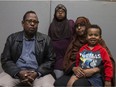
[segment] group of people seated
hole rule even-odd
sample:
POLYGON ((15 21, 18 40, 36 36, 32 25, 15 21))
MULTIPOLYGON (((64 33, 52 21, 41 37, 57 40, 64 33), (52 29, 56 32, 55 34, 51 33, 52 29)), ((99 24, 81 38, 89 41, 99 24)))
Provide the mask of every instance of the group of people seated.
POLYGON ((77 18, 75 22, 73 20, 69 20, 67 17, 67 11, 66 7, 62 4, 58 4, 55 9, 54 17, 52 22, 51 23, 48 30, 48 35, 43 34, 39 32, 38 31, 39 20, 37 15, 36 12, 32 11, 28 11, 24 14, 22 22, 23 31, 16 32, 9 35, 6 41, 3 51, 1 55, 1 62, 4 72, 1 73, 3 77, 0 77, 0 87, 18 87, 22 86, 39 87, 76 87, 85 86, 92 87, 90 86, 97 87, 110 87, 115 86, 115 62, 112 56, 110 51, 106 45, 105 42, 102 37, 102 29, 96 24, 91 24, 88 18, 84 17, 85 16, 77 17, 77 18))

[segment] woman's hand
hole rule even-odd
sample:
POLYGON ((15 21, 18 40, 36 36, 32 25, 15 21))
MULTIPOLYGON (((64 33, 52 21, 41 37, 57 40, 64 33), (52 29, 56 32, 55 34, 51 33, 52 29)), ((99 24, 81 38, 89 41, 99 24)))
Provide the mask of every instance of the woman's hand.
POLYGON ((100 71, 101 70, 97 67, 95 68, 85 69, 83 70, 87 78, 88 77, 89 77, 96 73, 100 71))
POLYGON ((76 77, 81 78, 81 77, 85 77, 85 74, 82 68, 80 67, 73 67, 73 69, 72 69, 74 73, 76 76, 76 77))

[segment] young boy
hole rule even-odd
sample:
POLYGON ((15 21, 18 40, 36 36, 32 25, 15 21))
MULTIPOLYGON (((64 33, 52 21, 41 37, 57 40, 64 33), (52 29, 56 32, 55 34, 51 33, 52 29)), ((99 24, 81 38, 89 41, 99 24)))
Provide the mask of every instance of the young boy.
MULTIPOLYGON (((97 25, 92 25, 88 28, 87 33, 87 39, 88 43, 80 48, 79 53, 78 52, 76 60, 76 64, 77 68, 79 65, 84 71, 85 69, 97 67, 103 64, 104 68, 104 72, 105 76, 104 81, 105 79, 105 84, 103 81, 102 75, 99 73, 97 73, 89 77, 84 76, 86 77, 85 78, 89 81, 92 86, 96 86, 96 87, 100 86, 101 87, 105 85, 106 86, 111 87, 111 79, 113 75, 113 69, 111 61, 107 52, 99 43, 99 41, 101 38, 102 31, 100 27, 97 25)), ((79 76, 73 75, 72 76, 68 82, 67 86, 70 87, 72 87, 73 83, 80 78, 77 77, 79 76)))

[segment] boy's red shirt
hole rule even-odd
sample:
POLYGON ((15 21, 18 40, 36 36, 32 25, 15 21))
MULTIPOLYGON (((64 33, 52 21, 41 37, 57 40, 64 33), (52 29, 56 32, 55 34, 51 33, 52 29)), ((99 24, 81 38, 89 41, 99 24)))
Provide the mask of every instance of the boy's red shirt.
POLYGON ((79 66, 81 61, 81 66, 84 68, 93 68, 99 66, 101 63, 101 61, 104 67, 105 80, 110 81, 111 81, 113 74, 113 67, 109 56, 105 48, 104 49, 101 45, 97 44, 91 51, 90 48, 88 46, 88 44, 87 44, 83 46, 82 46, 79 51, 79 53, 77 53, 76 62, 76 66, 79 66))

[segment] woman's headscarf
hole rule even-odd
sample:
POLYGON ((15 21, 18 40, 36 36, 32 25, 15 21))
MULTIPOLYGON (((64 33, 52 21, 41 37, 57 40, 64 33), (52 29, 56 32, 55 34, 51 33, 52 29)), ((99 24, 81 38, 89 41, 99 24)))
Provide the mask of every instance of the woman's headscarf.
POLYGON ((56 16, 57 11, 60 9, 64 10, 65 11, 65 15, 64 19, 67 19, 67 11, 66 7, 62 4, 58 4, 55 9, 54 18, 55 19, 58 21, 59 21, 56 16))
POLYGON ((67 39, 71 37, 71 31, 69 26, 69 22, 67 18, 67 10, 65 6, 61 4, 60 4, 56 6, 53 20, 51 24, 50 25, 49 29, 48 34, 51 38, 53 40, 59 40, 67 38, 67 39), (59 9, 63 9, 65 12, 65 18, 64 16, 63 20, 58 20, 58 17, 57 19, 56 14, 59 9))
POLYGON ((64 57, 64 70, 67 70, 76 60, 76 54, 79 50, 81 46, 83 46, 86 42, 85 33, 83 36, 79 36, 76 32, 76 26, 81 25, 83 24, 86 28, 87 30, 87 28, 90 24, 89 20, 87 19, 89 18, 83 17, 78 17, 75 22, 75 28, 73 40, 71 42, 68 48, 64 57))

